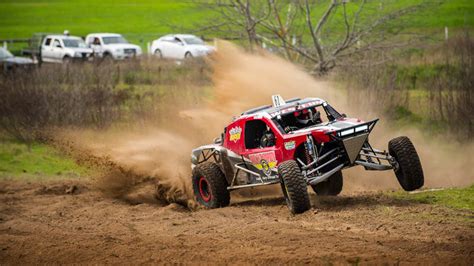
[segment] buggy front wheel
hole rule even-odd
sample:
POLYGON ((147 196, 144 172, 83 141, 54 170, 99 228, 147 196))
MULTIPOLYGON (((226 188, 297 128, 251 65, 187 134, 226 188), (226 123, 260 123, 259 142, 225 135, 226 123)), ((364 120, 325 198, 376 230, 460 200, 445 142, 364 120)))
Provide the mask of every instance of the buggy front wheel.
POLYGON ((302 213, 310 209, 311 207, 307 190, 307 186, 306 182, 296 161, 292 160, 289 160, 282 163, 278 166, 278 172, 280 177, 281 185, 286 202, 288 207, 293 214, 297 214, 302 213))
POLYGON ((420 160, 418 155, 414 146, 408 137, 403 136, 392 139, 389 143, 389 154, 394 157, 397 163, 394 170, 397 178, 402 188, 406 191, 412 191, 418 189, 422 187, 424 183, 424 176, 420 160))

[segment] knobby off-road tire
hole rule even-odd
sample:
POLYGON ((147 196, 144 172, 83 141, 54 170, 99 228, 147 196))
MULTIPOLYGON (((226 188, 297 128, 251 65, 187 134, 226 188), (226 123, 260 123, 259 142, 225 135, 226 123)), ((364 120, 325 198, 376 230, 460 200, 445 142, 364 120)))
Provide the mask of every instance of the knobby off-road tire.
POLYGON ((422 168, 419 157, 414 146, 408 137, 402 136, 391 140, 389 143, 389 154, 395 158, 398 163, 398 167, 395 171, 396 176, 402 188, 406 191, 412 191, 422 187, 424 183, 424 176, 422 168))
POLYGON ((342 190, 343 186, 343 178, 342 171, 338 171, 331 176, 325 181, 311 186, 314 191, 317 195, 324 196, 335 196, 339 194, 342 190))
POLYGON ((307 185, 301 172, 295 160, 289 160, 282 163, 278 166, 278 171, 279 175, 284 196, 285 196, 286 202, 290 210, 293 214, 297 214, 302 213, 310 209, 311 207, 307 190, 307 185))
POLYGON ((192 176, 193 190, 197 201, 201 204, 207 208, 216 208, 228 206, 230 201, 230 194, 227 188, 227 183, 225 176, 222 172, 220 168, 216 163, 212 162, 205 162, 198 165, 193 169, 192 176))

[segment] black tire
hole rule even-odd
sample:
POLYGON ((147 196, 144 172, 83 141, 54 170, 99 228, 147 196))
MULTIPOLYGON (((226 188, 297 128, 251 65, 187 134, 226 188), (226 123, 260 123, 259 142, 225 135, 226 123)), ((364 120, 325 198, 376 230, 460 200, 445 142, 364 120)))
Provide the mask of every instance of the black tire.
POLYGON ((230 194, 227 188, 227 183, 225 176, 222 172, 220 168, 216 163, 212 162, 205 162, 198 165, 193 169, 192 176, 193 189, 197 202, 198 202, 207 208, 218 208, 228 206, 230 202, 230 194))
POLYGON ((307 186, 306 182, 296 161, 292 160, 289 160, 282 163, 278 166, 278 171, 281 183, 282 190, 286 200, 286 202, 290 210, 293 214, 297 214, 302 213, 310 209, 311 207, 307 190, 307 186))
POLYGON ((162 59, 163 58, 162 53, 160 49, 156 49, 154 52, 154 55, 158 57, 160 59, 162 59))
POLYGON ((412 191, 418 189, 422 187, 424 183, 424 176, 420 160, 418 155, 414 146, 408 137, 402 136, 391 140, 389 143, 389 154, 394 157, 398 164, 398 168, 397 166, 394 170, 397 178, 402 188, 406 191, 412 191))
POLYGON ((342 191, 343 185, 343 178, 342 171, 338 171, 331 176, 325 181, 311 186, 314 191, 317 195, 324 196, 334 196, 338 195, 342 191))
POLYGON ((102 58, 101 62, 106 64, 110 64, 113 63, 114 60, 112 55, 109 53, 105 53, 102 58))
POLYGON ((70 64, 72 61, 71 57, 67 56, 64 56, 62 60, 63 64, 70 64))

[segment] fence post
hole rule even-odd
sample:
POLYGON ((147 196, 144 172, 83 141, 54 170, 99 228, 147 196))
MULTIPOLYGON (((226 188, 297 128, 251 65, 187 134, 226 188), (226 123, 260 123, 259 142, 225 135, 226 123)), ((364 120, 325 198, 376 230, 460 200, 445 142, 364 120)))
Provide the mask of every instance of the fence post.
POLYGON ((150 42, 147 42, 147 54, 151 55, 152 53, 151 49, 151 45, 150 42))
POLYGON ((4 41, 3 43, 3 47, 4 49, 8 49, 7 41, 4 41))
POLYGON ((449 35, 448 28, 449 27, 445 26, 445 40, 447 41, 449 36, 447 35, 449 35))

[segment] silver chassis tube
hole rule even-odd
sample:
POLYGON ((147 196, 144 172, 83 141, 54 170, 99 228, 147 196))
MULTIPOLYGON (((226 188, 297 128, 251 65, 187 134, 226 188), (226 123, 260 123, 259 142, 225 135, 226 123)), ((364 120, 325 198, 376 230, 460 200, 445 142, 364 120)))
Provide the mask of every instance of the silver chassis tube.
POLYGON ((258 186, 270 185, 280 183, 280 181, 279 180, 275 180, 270 182, 265 183, 249 184, 244 185, 230 186, 226 188, 229 190, 233 190, 241 188, 257 187, 258 186))
POLYGON ((389 154, 385 151, 381 151, 379 150, 366 148, 364 147, 360 153, 360 156, 365 156, 365 160, 360 159, 355 161, 354 163, 365 167, 371 170, 389 170, 393 169, 397 170, 398 168, 398 162, 389 154), (385 160, 390 164, 384 164, 379 161, 379 163, 370 162, 368 158, 373 158, 384 160, 385 160), (369 153, 364 153, 367 152, 369 153))
POLYGON ((307 175, 307 176, 312 174, 313 173, 317 171, 323 167, 333 162, 341 157, 342 156, 337 156, 331 159, 319 166, 315 168, 310 171, 306 172, 305 175, 307 175))
POLYGON ((336 148, 332 150, 319 157, 318 157, 314 160, 310 164, 306 165, 300 160, 298 158, 299 163, 302 164, 302 169, 305 170, 306 170, 318 162, 322 160, 328 156, 339 149, 336 148))
MULTIPOLYGON (((365 156, 365 158, 375 158, 385 160, 390 164, 376 163, 367 161, 360 159, 355 161, 354 164, 363 166, 371 170, 389 170, 398 168, 398 164, 394 158, 385 151, 373 150, 366 148, 362 148, 359 156, 365 156)), ((314 161, 307 165, 298 159, 298 161, 302 166, 303 174, 306 180, 309 185, 314 185, 325 181, 331 176, 338 171, 344 168, 344 164, 340 164, 331 170, 327 172, 317 176, 308 178, 308 176, 317 171, 328 164, 337 160, 340 156, 335 157, 325 163, 310 171, 304 171, 318 162, 321 159, 332 153, 338 149, 334 149, 320 157, 315 159, 314 161)))
POLYGON ((374 163, 367 162, 365 161, 357 160, 356 159, 355 164, 363 166, 373 170, 389 170, 395 168, 391 165, 382 164, 374 163))
POLYGON ((331 170, 325 173, 315 177, 309 178, 306 180, 308 184, 313 185, 326 181, 327 179, 335 173, 340 170, 344 167, 344 164, 340 164, 331 170))
POLYGON ((370 154, 360 153, 361 156, 371 157, 372 158, 376 158, 384 160, 388 160, 391 158, 386 155, 385 156, 370 154))
POLYGON ((268 178, 266 177, 265 177, 256 172, 250 170, 246 168, 241 166, 240 164, 246 164, 244 163, 238 163, 234 165, 234 168, 238 169, 234 174, 232 181, 230 186, 227 187, 227 190, 233 190, 241 188, 246 188, 273 184, 280 183, 280 179, 275 180, 267 181, 269 180, 265 181, 263 180, 268 178), (234 185, 236 177, 237 177, 238 173, 238 171, 242 171, 255 176, 259 177, 261 181, 261 183, 250 184, 240 185, 234 185))

